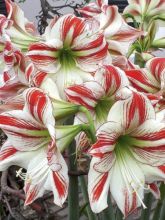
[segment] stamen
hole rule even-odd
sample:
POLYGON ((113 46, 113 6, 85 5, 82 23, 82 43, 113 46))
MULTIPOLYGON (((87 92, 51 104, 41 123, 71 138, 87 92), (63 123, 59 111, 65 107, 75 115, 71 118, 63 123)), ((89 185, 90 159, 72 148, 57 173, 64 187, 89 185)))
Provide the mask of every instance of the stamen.
POLYGON ((134 189, 138 198, 142 205, 145 210, 147 208, 141 198, 136 190, 137 189, 134 189))
POLYGON ((26 180, 26 178, 27 174, 22 172, 23 168, 21 168, 17 171, 16 172, 16 177, 20 177, 22 180, 26 180))
POLYGON ((128 165, 126 161, 127 155, 127 154, 123 149, 122 153, 121 150, 118 148, 116 152, 119 157, 121 172, 122 170, 124 173, 123 177, 124 177, 126 182, 128 182, 132 189, 132 192, 130 193, 134 193, 135 192, 138 198, 144 209, 147 208, 141 198, 138 192, 140 188, 145 189, 143 190, 148 190, 150 189, 149 185, 145 186, 144 187, 145 182, 139 179, 128 165))

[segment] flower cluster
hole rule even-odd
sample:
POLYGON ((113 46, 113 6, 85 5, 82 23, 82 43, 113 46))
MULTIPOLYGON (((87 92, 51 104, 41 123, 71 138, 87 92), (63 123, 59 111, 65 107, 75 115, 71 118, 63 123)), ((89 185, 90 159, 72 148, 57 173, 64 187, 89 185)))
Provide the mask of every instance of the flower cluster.
POLYGON ((88 176, 88 189, 90 205, 94 213, 99 213, 107 207, 107 198, 109 193, 125 217, 141 205, 145 208, 143 200, 145 192, 152 192, 158 198, 160 194, 157 183, 165 180, 165 58, 155 57, 153 51, 160 47, 159 42, 157 48, 153 46, 155 33, 151 32, 152 27, 157 25, 156 19, 163 20, 164 6, 164 1, 130 0, 129 5, 125 10, 123 15, 118 12, 117 6, 109 6, 108 1, 98 0, 78 10, 80 17, 70 14, 59 17, 53 17, 42 36, 38 36, 34 25, 25 18, 23 12, 18 5, 10 0, 6 0, 8 16, 0 15, 0 127, 7 136, 7 138, 0 151, 0 170, 3 171, 12 165, 16 165, 20 167, 16 175, 24 180, 24 189, 26 198, 25 205, 31 204, 36 199, 43 196, 46 190, 52 191, 54 196, 54 203, 61 206, 67 198, 69 182, 67 162, 62 153, 67 150, 74 139, 76 140, 76 153, 90 157, 90 166, 88 176), (73 124, 67 126, 67 120, 74 117, 73 124), (135 27, 131 26, 127 23, 129 19, 133 19, 135 27), (135 63, 128 58, 135 55, 135 63), (26 173, 21 172, 24 167, 26 173))

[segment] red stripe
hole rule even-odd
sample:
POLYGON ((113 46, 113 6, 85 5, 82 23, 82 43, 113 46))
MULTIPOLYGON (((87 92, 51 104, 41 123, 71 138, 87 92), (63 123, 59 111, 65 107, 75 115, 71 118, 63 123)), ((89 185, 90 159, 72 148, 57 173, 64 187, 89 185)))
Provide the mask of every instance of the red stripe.
POLYGON ((103 189, 108 177, 108 173, 104 173, 99 181, 94 187, 92 191, 92 202, 93 202, 97 201, 100 197, 101 193, 102 193, 103 189))
MULTIPOLYGON (((0 126, 3 130, 3 125, 14 127, 16 127, 22 129, 36 130, 37 128, 28 122, 24 120, 20 119, 17 119, 11 116, 0 115, 0 126)), ((12 127, 11 129, 13 129, 12 127)))
POLYGON ((115 86, 113 85, 112 84, 112 80, 115 79, 115 84, 116 88, 115 91, 112 92, 115 93, 120 86, 121 84, 121 78, 118 72, 115 67, 111 66, 105 66, 105 70, 107 71, 104 75, 106 79, 106 93, 109 91, 112 86, 115 86))
POLYGON ((25 204, 27 205, 32 203, 35 199, 38 193, 38 186, 34 186, 33 189, 27 191, 25 204))
POLYGON ((45 65, 50 63, 51 61, 51 63, 55 61, 56 60, 55 57, 51 57, 47 55, 28 55, 33 62, 37 65, 38 63, 38 65, 41 64, 45 64, 45 65))
POLYGON ((53 52, 57 51, 57 48, 51 47, 50 47, 47 45, 43 43, 38 43, 30 45, 29 50, 30 51, 46 51, 44 50, 49 51, 53 51, 53 52))
POLYGON ((138 114, 139 124, 141 124, 145 121, 146 115, 146 107, 147 109, 145 98, 141 95, 134 92, 133 95, 132 100, 130 106, 126 109, 128 109, 127 112, 127 129, 130 125, 130 124, 134 118, 135 116, 135 114, 138 110, 138 114))
POLYGON ((127 188, 124 193, 125 199, 124 207, 125 217, 129 214, 135 209, 137 208, 137 199, 136 192, 133 192, 131 195, 127 190, 127 188), (130 196, 132 197, 132 201, 129 200, 131 200, 130 196), (130 206, 131 204, 131 208, 130 206))
POLYGON ((148 92, 146 87, 146 90, 145 88, 141 88, 141 86, 137 83, 140 82, 142 84, 146 85, 147 86, 148 86, 153 89, 158 89, 158 90, 161 88, 156 87, 152 84, 151 83, 145 75, 143 75, 143 72, 139 70, 126 70, 125 72, 131 82, 132 83, 139 89, 141 90, 139 91, 144 91, 148 92), (135 80, 139 81, 137 82, 133 81, 135 80))
POLYGON ((72 15, 68 16, 64 19, 62 26, 62 38, 64 42, 65 40, 65 39, 67 35, 67 33, 71 30, 69 29, 73 29, 72 42, 71 40, 71 44, 75 38, 81 34, 84 30, 85 24, 84 26, 84 21, 80 18, 78 18, 72 15))
POLYGON ((165 174, 165 165, 161 165, 163 166, 159 166, 158 168, 165 174))
POLYGON ((33 79, 33 80, 35 84, 35 86, 40 87, 43 81, 47 75, 47 73, 43 72, 38 72, 33 79))
POLYGON ((30 65, 27 69, 25 73, 25 76, 28 81, 30 80, 30 78, 34 71, 34 66, 32 65, 30 65))
POLYGON ((17 150, 13 147, 12 146, 8 146, 8 148, 0 151, 0 161, 7 159, 9 157, 14 155, 15 153, 16 155, 17 150))
POLYGON ((93 53, 88 54, 90 55, 82 56, 81 55, 77 58, 81 61, 82 60, 86 60, 87 58, 94 59, 96 61, 102 59, 107 55, 108 49, 108 45, 106 42, 106 44, 102 49, 97 51, 93 53))
POLYGON ((66 183, 64 182, 64 178, 63 180, 57 172, 52 172, 54 182, 60 198, 61 198, 65 197, 67 189, 66 183))
POLYGON ((143 140, 156 141, 161 139, 165 139, 165 129, 163 129, 157 132, 146 134, 142 136, 138 137, 135 136, 136 139, 143 140))
POLYGON ((75 49, 72 50, 75 51, 83 51, 89 49, 87 50, 93 49, 99 47, 103 44, 104 40, 103 42, 104 39, 104 36, 103 35, 99 35, 97 39, 91 42, 90 42, 82 47, 79 48, 79 47, 75 49))
POLYGON ((35 113, 37 113, 37 115, 40 121, 44 121, 42 119, 44 110, 47 103, 47 99, 45 95, 40 91, 36 89, 34 90, 33 90, 28 93, 27 94, 27 98, 28 100, 30 113, 35 117, 33 118, 36 118, 35 113))

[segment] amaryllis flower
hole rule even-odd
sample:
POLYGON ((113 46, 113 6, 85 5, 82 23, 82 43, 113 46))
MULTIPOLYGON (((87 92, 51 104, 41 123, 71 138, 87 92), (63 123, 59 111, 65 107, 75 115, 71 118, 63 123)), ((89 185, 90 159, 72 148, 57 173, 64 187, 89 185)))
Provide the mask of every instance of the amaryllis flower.
POLYGON ((161 91, 164 92, 165 90, 165 58, 161 58, 157 57, 156 58, 150 59, 146 64, 146 68, 142 69, 134 69, 125 71, 128 77, 132 84, 137 90, 148 93, 157 93, 161 91))
POLYGON ((155 120, 155 112, 149 100, 143 95, 137 92, 132 91, 126 88, 124 88, 118 93, 119 101, 114 104, 109 113, 107 122, 100 127, 97 132, 97 141, 91 148, 89 152, 92 156, 88 178, 88 187, 90 202, 93 211, 97 213, 100 212, 107 207, 107 198, 109 189, 113 198, 124 215, 125 217, 138 207, 141 205, 145 207, 143 201, 144 195, 144 191, 150 191, 150 185, 156 181, 164 181, 165 179, 164 167, 165 163, 165 124, 155 120))
POLYGON ((102 8, 102 13, 98 16, 97 20, 100 21, 100 28, 104 30, 104 34, 107 42, 108 42, 108 46, 110 53, 116 55, 114 54, 126 55, 131 44, 140 36, 144 34, 143 32, 130 26, 124 21, 123 17, 119 14, 118 9, 116 6, 112 6, 104 5, 102 8))
POLYGON ((149 99, 153 100, 153 94, 154 96, 155 101, 157 101, 157 105, 155 105, 156 109, 156 111, 162 110, 163 106, 164 106, 165 92, 165 58, 156 57, 151 59, 146 63, 146 68, 142 69, 135 69, 125 70, 125 72, 129 79, 133 87, 137 89, 139 91, 146 93, 149 99))
MULTIPOLYGON (((91 112, 93 119, 95 127, 98 128, 101 124, 105 122, 107 118, 109 110, 115 102, 115 96, 117 92, 122 88, 129 85, 128 79, 122 70, 117 67, 112 66, 108 65, 105 65, 98 70, 95 74, 93 81, 89 81, 79 85, 74 85, 65 89, 66 93, 67 99, 71 102, 85 107, 91 112)), ((77 135, 76 142, 77 148, 85 148, 89 145, 89 141, 84 132, 77 135)), ((86 116, 81 113, 77 113, 74 124, 88 123, 86 116)))
POLYGON ((129 14, 133 15, 135 19, 139 22, 145 22, 145 24, 149 23, 153 16, 158 15, 160 16, 164 14, 165 12, 165 1, 163 0, 158 0, 154 1, 150 0, 128 0, 129 5, 125 8, 124 13, 125 14, 129 14))
POLYGON ((50 77, 55 81, 61 94, 64 96, 64 89, 70 85, 77 83, 81 83, 85 80, 90 80, 92 77, 91 72, 98 70, 98 65, 104 62, 107 57, 108 53, 108 47, 103 35, 99 33, 95 34, 91 34, 86 23, 85 23, 83 18, 79 18, 72 15, 67 15, 60 17, 56 22, 56 19, 52 20, 50 24, 47 28, 45 34, 45 42, 40 42, 33 44, 29 47, 28 55, 32 61, 36 66, 39 70, 44 71, 50 73, 50 77))
MULTIPOLYGON (((93 22, 93 29, 97 30, 103 30, 104 35, 108 43, 108 47, 110 51, 111 54, 115 54, 125 55, 128 51, 129 47, 137 38, 143 34, 142 32, 134 28, 133 28, 126 23, 123 18, 118 11, 118 7, 114 5, 109 7, 108 3, 106 4, 101 4, 100 11, 95 14, 90 14, 92 18, 91 19, 93 22), (94 22, 94 20, 98 20, 98 24, 94 22)), ((81 9, 78 10, 84 14, 88 15, 89 9, 85 7, 81 10, 81 9)), ((91 3, 90 7, 90 11, 92 11, 92 6, 94 11, 95 9, 95 3, 91 3)), ((89 23, 90 19, 88 19, 89 23)))
POLYGON ((78 85, 74 85, 70 87, 69 87, 65 90, 67 98, 70 102, 84 106, 94 114, 94 120, 96 120, 96 124, 104 122, 107 118, 108 113, 112 105, 114 104, 115 100, 115 96, 117 91, 126 86, 130 86, 127 78, 123 71, 120 68, 109 65, 105 65, 102 67, 95 73, 93 81, 84 82, 83 84, 78 85))
POLYGON ((8 14, 7 19, 11 21, 13 23, 12 25, 8 25, 4 28, 6 28, 6 34, 9 35, 10 38, 14 45, 23 50, 27 50, 28 47, 30 43, 38 41, 40 38, 36 35, 36 31, 35 27, 33 23, 28 21, 24 16, 24 13, 20 7, 14 2, 10 0, 5 0, 6 4, 7 14, 8 14))
MULTIPOLYGON (((59 150, 64 150, 67 145, 71 142, 76 134, 81 131, 81 126, 57 126, 55 127, 55 118, 54 120, 52 105, 49 98, 41 90, 32 88, 27 90, 24 92, 25 104, 23 111, 19 110, 14 110, 0 114, 0 127, 8 137, 0 152, 0 169, 3 170, 10 166, 15 164, 27 169, 26 175, 24 175, 25 183, 26 205, 32 203, 37 198, 42 196, 45 190, 52 190, 54 194, 54 202, 58 205, 62 205, 66 198, 68 189, 68 172, 66 164, 59 150)), ((24 176, 19 171, 19 176, 24 176)))

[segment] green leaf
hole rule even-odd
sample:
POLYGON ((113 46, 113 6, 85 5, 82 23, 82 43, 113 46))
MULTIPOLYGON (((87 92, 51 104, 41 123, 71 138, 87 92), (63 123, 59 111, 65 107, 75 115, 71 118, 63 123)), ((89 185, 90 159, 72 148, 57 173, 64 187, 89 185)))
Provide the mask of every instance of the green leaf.
POLYGON ((138 22, 135 20, 134 16, 128 13, 127 14, 123 14, 123 15, 127 20, 127 18, 131 18, 133 22, 135 28, 138 28, 139 26, 138 22))
POLYGON ((165 48, 165 37, 158 39, 153 41, 151 47, 156 48, 165 48))
POLYGON ((159 14, 161 15, 157 15, 153 17, 152 16, 152 20, 160 20, 165 21, 165 14, 159 14))

